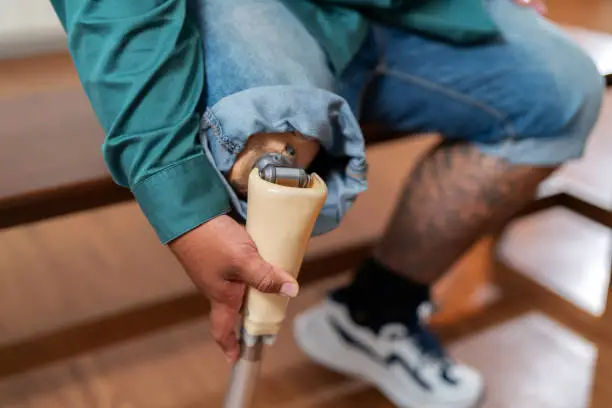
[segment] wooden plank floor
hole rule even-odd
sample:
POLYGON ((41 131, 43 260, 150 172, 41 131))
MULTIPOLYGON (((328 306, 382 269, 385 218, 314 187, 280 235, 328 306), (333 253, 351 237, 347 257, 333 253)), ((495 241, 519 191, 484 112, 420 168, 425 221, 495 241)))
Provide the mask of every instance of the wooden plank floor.
MULTIPOLYGON (((11 368, 37 356, 2 353, 3 347, 26 338, 43 338, 45 333, 83 321, 93 321, 109 313, 194 291, 191 285, 167 250, 159 245, 135 204, 130 203, 0 232, 0 357, 0 408, 214 408, 220 405, 230 369, 208 337, 206 320, 200 317, 158 332, 15 373, 11 368)), ((515 254, 525 248, 543 248, 520 260, 534 273, 525 279, 500 279, 501 287, 490 284, 495 268, 490 237, 482 240, 436 288, 444 312, 433 321, 454 354, 485 372, 489 386, 485 408, 609 408, 612 395, 607 379, 612 375, 612 317, 606 311, 607 279, 599 263, 609 255, 609 232, 593 226, 588 220, 554 211, 514 224, 503 248, 515 254), (535 281, 571 300, 578 307, 564 306, 536 285, 535 281), (547 258, 567 250, 566 257, 547 264, 547 258), (541 247, 543 237, 549 246, 541 247)), ((380 394, 365 385, 330 372, 308 361, 297 349, 288 323, 265 363, 257 407, 277 408, 375 408, 392 407, 380 394)), ((381 166, 391 163, 399 173, 409 169, 418 153, 433 141, 426 139, 377 147, 369 153, 372 163, 372 189, 363 197, 343 228, 312 243, 310 255, 321 253, 339 245, 369 240, 379 234, 402 180, 388 178, 381 166)), ((78 86, 73 69, 65 56, 48 56, 46 70, 39 64, 0 63, 0 99, 78 86)), ((564 23, 612 32, 612 6, 606 0, 550 0, 552 18, 564 23)), ((308 288, 289 306, 292 315, 319 301, 327 289, 349 277, 345 274, 308 288)), ((81 342, 93 342, 85 332, 78 337, 51 344, 52 351, 40 344, 40 353, 60 354, 81 342)), ((185 306, 197 313, 198 304, 185 306)))

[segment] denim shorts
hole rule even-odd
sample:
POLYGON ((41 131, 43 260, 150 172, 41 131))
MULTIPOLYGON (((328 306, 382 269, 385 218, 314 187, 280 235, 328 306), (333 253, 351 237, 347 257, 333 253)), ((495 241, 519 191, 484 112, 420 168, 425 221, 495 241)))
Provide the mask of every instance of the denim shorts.
MULTIPOLYGON (((604 90, 604 82, 593 61, 559 29, 530 9, 516 5, 510 0, 486 0, 489 12, 502 31, 502 38, 485 44, 470 46, 455 45, 388 27, 373 26, 360 51, 342 73, 333 72, 326 54, 315 40, 280 0, 193 0, 192 5, 199 21, 205 55, 206 77, 201 138, 204 150, 223 180, 248 137, 255 133, 296 131, 317 139, 332 159, 325 179, 330 193, 315 227, 315 236, 336 227, 359 193, 367 188, 367 164, 360 122, 373 123, 407 135, 425 132, 439 132, 444 138, 468 141, 486 154, 499 157, 516 164, 538 166, 556 165, 581 157, 588 136, 598 117, 604 90)), ((246 216, 246 202, 238 198, 226 182, 235 207, 241 215, 246 216)))

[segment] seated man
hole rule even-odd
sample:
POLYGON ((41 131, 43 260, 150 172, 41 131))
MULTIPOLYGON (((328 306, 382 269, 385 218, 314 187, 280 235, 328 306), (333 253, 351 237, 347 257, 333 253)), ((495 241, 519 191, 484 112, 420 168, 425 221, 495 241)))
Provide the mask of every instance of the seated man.
POLYGON ((107 135, 102 150, 115 181, 130 188, 161 241, 169 246, 200 290, 210 299, 212 334, 231 361, 238 355, 234 330, 247 284, 266 292, 296 296, 296 282, 286 273, 262 261, 243 227, 226 214, 241 203, 223 179, 249 134, 295 132, 320 140, 328 154, 349 157, 349 165, 328 180, 331 185, 329 211, 321 216, 321 231, 333 229, 357 194, 364 189, 366 169, 359 121, 375 123, 403 133, 439 132, 445 140, 422 159, 409 178, 386 233, 372 256, 357 270, 352 283, 333 291, 324 303, 300 315, 294 325, 297 342, 312 359, 334 370, 367 379, 400 408, 471 407, 483 396, 483 380, 477 371, 450 358, 423 322, 420 311, 430 300, 430 287, 488 229, 505 221, 533 198, 538 184, 562 163, 580 157, 600 109, 604 81, 587 55, 533 8, 512 0, 137 0, 79 1, 51 0, 69 36, 69 46, 84 88, 107 135))

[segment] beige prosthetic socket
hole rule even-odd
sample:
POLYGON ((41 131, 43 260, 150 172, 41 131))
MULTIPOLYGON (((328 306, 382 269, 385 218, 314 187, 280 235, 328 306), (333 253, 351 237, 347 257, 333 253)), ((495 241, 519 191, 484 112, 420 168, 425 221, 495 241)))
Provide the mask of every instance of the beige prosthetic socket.
MULTIPOLYGON (((284 155, 295 168, 306 168, 315 157, 320 147, 316 140, 307 138, 298 133, 281 133, 277 134, 257 134, 250 137, 228 175, 229 181, 240 194, 247 196, 248 209, 246 228, 255 243, 260 254, 264 260, 290 273, 296 279, 317 217, 327 196, 327 187, 321 178, 315 174, 310 176, 308 184, 301 188, 282 180, 275 183, 264 180, 257 169, 253 168, 258 159, 270 153, 284 155)), ((243 331, 254 336, 275 336, 284 320, 289 298, 278 295, 265 294, 250 288, 247 295, 243 331)))
MULTIPOLYGON (((304 188, 289 187, 264 181, 258 174, 258 169, 253 169, 250 174, 248 184, 248 210, 246 227, 260 254, 265 261, 290 273, 296 279, 317 217, 327 196, 327 186, 317 174, 312 174, 310 185, 304 188)), ((277 334, 284 319, 289 298, 273 294, 264 294, 250 287, 245 307, 244 329, 249 335, 260 336, 273 336, 277 334)))

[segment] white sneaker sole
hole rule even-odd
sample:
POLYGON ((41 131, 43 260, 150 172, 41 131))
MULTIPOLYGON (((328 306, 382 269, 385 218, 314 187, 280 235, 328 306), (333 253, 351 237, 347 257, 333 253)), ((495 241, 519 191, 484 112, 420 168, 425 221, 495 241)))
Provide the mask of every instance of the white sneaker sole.
POLYGON ((400 408, 474 408, 479 405, 482 398, 475 403, 473 399, 466 401, 433 402, 420 400, 416 398, 422 391, 415 388, 411 389, 402 382, 391 372, 379 364, 375 363, 361 352, 356 351, 339 340, 338 336, 329 325, 325 323, 325 311, 318 307, 296 317, 294 324, 294 336, 297 343, 304 353, 316 362, 332 370, 354 378, 362 380, 375 386, 387 398, 400 408))

